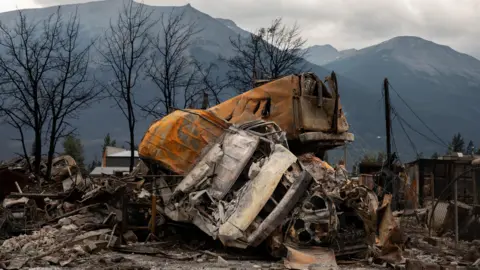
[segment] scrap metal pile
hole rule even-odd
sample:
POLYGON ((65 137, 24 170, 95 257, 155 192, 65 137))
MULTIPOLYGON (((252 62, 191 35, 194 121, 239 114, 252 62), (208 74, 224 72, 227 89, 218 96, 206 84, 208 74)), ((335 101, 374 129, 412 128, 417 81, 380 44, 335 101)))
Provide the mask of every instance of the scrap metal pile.
MULTIPOLYGON (((150 169, 152 174, 160 176, 154 181, 156 186, 161 188, 162 214, 168 219, 195 225, 214 239, 219 239, 224 246, 244 249, 265 243, 271 254, 278 257, 288 257, 292 249, 298 250, 315 246, 332 248, 336 255, 365 254, 372 251, 377 242, 382 246, 396 245, 395 249, 390 247, 388 253, 401 253, 401 241, 390 243, 391 232, 398 233, 390 212, 378 215, 376 210, 389 208, 389 201, 380 207, 376 195, 366 187, 349 180, 343 169, 336 170, 315 155, 353 139, 338 101, 338 90, 331 92, 314 74, 307 74, 289 76, 249 91, 208 110, 177 110, 151 125, 141 142, 139 149, 140 156, 150 169), (382 233, 378 234, 377 224, 386 224, 382 233), (161 175, 183 175, 183 178, 160 177, 161 175), (381 239, 376 242, 377 234, 381 239)), ((336 89, 336 80, 329 77, 327 81, 336 89)))
MULTIPOLYGON (((216 140, 206 147, 199 160, 182 180, 157 184, 164 186, 162 196, 164 215, 171 220, 192 223, 214 239, 218 239, 226 246, 239 248, 256 247, 266 240, 273 254, 280 254, 284 244, 299 246, 305 245, 334 246, 338 254, 350 254, 367 249, 367 238, 372 245, 375 240, 377 199, 373 192, 348 180, 327 164, 311 154, 307 154, 297 157, 289 151, 284 134, 275 123, 256 121, 238 126, 231 126, 216 140)), ((182 113, 186 117, 194 115, 187 111, 182 113)), ((202 131, 195 129, 190 129, 191 134, 202 131)))

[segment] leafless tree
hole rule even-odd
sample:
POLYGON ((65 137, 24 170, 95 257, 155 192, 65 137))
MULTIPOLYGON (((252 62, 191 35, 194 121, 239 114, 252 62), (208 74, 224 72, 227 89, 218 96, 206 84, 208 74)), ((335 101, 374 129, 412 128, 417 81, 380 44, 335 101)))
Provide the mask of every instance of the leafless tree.
POLYGON ((301 37, 301 32, 299 26, 295 23, 292 27, 288 27, 282 24, 282 19, 280 18, 273 21, 270 27, 259 30, 259 34, 262 38, 260 42, 261 49, 260 50, 259 64, 261 72, 265 75, 267 79, 273 79, 296 72, 304 68, 303 66, 305 62, 304 57, 308 51, 303 50, 306 40, 301 37))
POLYGON ((307 52, 303 50, 306 40, 302 38, 299 26, 295 23, 291 28, 284 25, 281 18, 273 21, 269 27, 260 29, 246 39, 239 36, 237 39, 231 39, 231 44, 236 55, 226 61, 231 69, 228 73, 229 79, 233 87, 242 92, 253 87, 256 79, 275 79, 289 74, 301 72, 304 68, 305 62, 303 58, 307 52))
POLYGON ((5 23, 0 23, 0 59, 0 96, 4 103, 2 111, 9 124, 18 130, 24 154, 28 156, 25 145, 25 133, 29 130, 34 132, 34 158, 33 171, 37 176, 40 172, 40 165, 42 149, 42 136, 48 116, 48 96, 43 84, 49 72, 55 68, 52 62, 55 53, 58 49, 61 31, 61 20, 59 10, 40 23, 28 20, 20 10, 13 26, 9 28, 5 23))
POLYGON ((46 179, 50 177, 51 167, 54 154, 59 139, 69 134, 70 120, 75 117, 80 110, 86 108, 95 97, 96 93, 93 87, 87 85, 88 54, 91 44, 80 48, 79 29, 79 21, 76 11, 65 23, 62 16, 60 7, 44 21, 37 22, 28 20, 23 12, 19 11, 17 20, 13 27, 8 27, 4 24, 0 24, 0 48, 5 51, 0 57, 0 95, 5 104, 0 109, 7 123, 18 131, 24 157, 30 156, 24 143, 28 132, 33 132, 34 136, 33 153, 35 159, 33 167, 27 158, 28 163, 37 176, 40 172, 40 163, 42 152, 42 134, 48 134, 43 138, 48 146, 46 179))
POLYGON ((155 84, 159 91, 159 96, 146 105, 142 108, 146 113, 155 117, 160 117, 171 112, 175 108, 179 108, 179 95, 183 94, 184 103, 182 107, 187 107, 198 94, 196 87, 198 80, 197 70, 194 63, 194 59, 187 54, 193 36, 201 31, 196 25, 196 21, 188 21, 185 17, 185 11, 176 14, 177 9, 173 9, 170 13, 163 13, 160 20, 160 30, 155 37, 151 41, 153 51, 151 55, 146 74, 149 79, 155 84))
POLYGON ((145 5, 135 3, 132 1, 125 1, 116 21, 111 22, 98 50, 102 56, 102 65, 113 75, 113 79, 105 87, 111 97, 116 103, 118 107, 127 120, 130 136, 129 140, 131 152, 130 161, 130 171, 133 171, 134 161, 135 141, 134 134, 136 122, 134 97, 133 93, 137 86, 138 81, 142 74, 144 66, 147 60, 149 45, 149 31, 156 23, 151 17, 152 12, 148 11, 145 5))
POLYGON ((235 39, 230 37, 230 42, 236 55, 226 61, 229 67, 227 74, 230 83, 238 92, 242 92, 253 87, 255 82, 259 75, 259 63, 258 65, 260 54, 260 42, 262 37, 252 33, 247 39, 239 35, 235 39))
POLYGON ((224 91, 230 87, 228 78, 222 79, 219 75, 219 67, 215 63, 211 63, 204 69, 200 63, 196 62, 196 67, 198 71, 199 75, 199 83, 197 87, 197 91, 199 94, 203 94, 203 103, 206 103, 208 100, 208 104, 202 104, 202 109, 208 108, 210 104, 218 105, 221 101, 221 96, 224 91))
MULTIPOLYGON (((30 171, 33 171, 33 168, 29 158, 27 157, 29 156, 25 143, 25 129, 26 129, 25 125, 23 121, 17 117, 16 116, 18 115, 13 112, 11 107, 5 107, 4 102, 4 100, 1 100, 0 111, 0 117, 4 118, 5 119, 5 123, 9 125, 14 128, 18 131, 20 137, 17 139, 13 139, 20 142, 21 144, 22 149, 22 153, 19 155, 25 157, 26 162, 28 167, 30 171)), ((4 123, 0 123, 0 124, 4 124, 4 123)))
POLYGON ((46 177, 50 177, 52 162, 56 147, 60 139, 70 135, 73 131, 69 122, 70 119, 77 117, 79 111, 88 108, 92 101, 96 99, 98 92, 89 73, 89 52, 94 43, 87 41, 83 46, 79 34, 80 21, 76 11, 62 26, 58 43, 58 47, 52 59, 53 68, 42 82, 46 92, 46 96, 48 103, 49 112, 48 131, 49 133, 47 163, 47 170, 46 177))

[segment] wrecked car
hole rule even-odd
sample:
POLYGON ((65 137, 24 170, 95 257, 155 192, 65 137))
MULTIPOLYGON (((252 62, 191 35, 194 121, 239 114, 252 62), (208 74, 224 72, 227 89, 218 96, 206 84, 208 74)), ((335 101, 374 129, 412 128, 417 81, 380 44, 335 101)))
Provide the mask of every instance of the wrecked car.
MULTIPOLYGON (((375 234, 375 224, 370 222, 376 210, 376 198, 373 193, 364 187, 354 185, 341 176, 329 165, 310 153, 297 157, 289 150, 287 136, 276 123, 257 120, 239 125, 229 125, 219 137, 209 142, 203 141, 204 147, 194 165, 182 178, 160 178, 155 185, 162 186, 163 214, 173 221, 192 223, 214 239, 218 239, 226 246, 241 248, 256 247, 268 239, 272 253, 281 256, 285 244, 297 246, 308 245, 330 245, 334 242, 343 255, 353 253, 366 249, 367 245, 364 239, 371 233, 375 234), (365 197, 372 201, 358 200, 365 197)), ((196 125, 188 129, 184 127, 185 136, 193 136, 197 134, 196 125)), ((169 143, 162 146, 162 151, 176 151, 176 144, 169 143)), ((192 114, 198 116, 197 112, 185 110, 181 115, 192 114)), ((185 144, 181 147, 195 149, 196 144, 190 145, 185 144)), ((162 173, 154 172, 159 175, 167 172, 166 165, 162 173)), ((162 156, 163 163, 170 155, 162 156)), ((189 139, 185 142, 198 142, 193 139, 189 139)), ((151 143, 144 139, 143 144, 151 143)), ((144 138, 152 138, 150 134, 144 138)))
POLYGON ((367 248, 367 244, 375 241, 376 224, 374 220, 378 202, 374 193, 349 181, 343 170, 337 171, 317 157, 326 150, 354 139, 348 131, 348 124, 341 110, 335 76, 327 79, 335 91, 331 91, 312 73, 298 75, 292 75, 266 84, 229 100, 208 110, 177 110, 154 123, 147 131, 139 147, 139 155, 155 175, 183 174, 183 178, 159 177, 155 181, 155 186, 160 186, 164 215, 173 221, 191 223, 215 239, 219 239, 225 246, 241 248, 255 247, 267 241, 272 255, 284 256, 286 245, 299 247, 304 245, 335 246, 335 252, 342 254, 351 254, 367 248))

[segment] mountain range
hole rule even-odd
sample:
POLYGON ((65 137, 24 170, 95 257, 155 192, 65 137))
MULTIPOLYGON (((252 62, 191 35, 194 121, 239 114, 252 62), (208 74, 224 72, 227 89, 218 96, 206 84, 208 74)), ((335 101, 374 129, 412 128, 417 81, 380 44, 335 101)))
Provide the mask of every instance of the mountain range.
MULTIPOLYGON (((392 89, 392 103, 398 116, 394 114, 394 134, 395 142, 402 157, 406 160, 411 158, 415 152, 423 152, 428 155, 436 151, 440 152, 446 150, 444 145, 454 133, 461 132, 466 139, 476 140, 480 134, 480 129, 475 125, 475 121, 480 115, 480 111, 476 106, 480 101, 480 61, 470 56, 455 51, 448 47, 416 37, 401 36, 364 49, 339 51, 330 45, 313 46, 307 49, 306 60, 306 68, 323 78, 333 70, 340 76, 338 80, 342 104, 353 132, 356 136, 356 140, 351 146, 351 158, 355 159, 368 152, 383 149, 385 128, 381 87, 384 77, 388 78, 392 89), (410 126, 401 125, 399 119, 404 119, 410 126), (434 131, 441 139, 436 138, 428 128, 434 131), (414 141, 414 146, 410 147, 410 140, 414 141), (409 136, 405 136, 403 128, 409 136)), ((230 57, 233 52, 230 43, 230 38, 239 36, 249 36, 248 32, 239 27, 231 20, 211 17, 189 5, 178 7, 148 6, 154 17, 158 17, 165 12, 184 12, 186 19, 195 21, 197 26, 203 30, 194 37, 194 41, 189 49, 191 55, 203 62, 218 62, 220 66, 218 73, 223 76, 228 68, 217 61, 219 56, 230 57)), ((121 144, 125 144, 128 139, 128 128, 123 116, 113 105, 111 101, 103 100, 82 113, 73 124, 76 128, 83 142, 87 158, 100 157, 103 138, 107 132, 121 144)), ((77 10, 80 19, 82 39, 88 40, 102 35, 108 26, 111 19, 115 19, 123 3, 117 0, 108 0, 97 2, 62 6, 63 13, 77 10)), ((16 137, 15 131, 3 125, 0 130, 0 160, 10 157, 20 149, 18 143, 8 139, 16 137)), ((37 21, 43 20, 55 11, 56 7, 23 10, 27 18, 37 21)), ((145 80, 135 98, 147 100, 156 94, 154 87, 145 80)), ((140 120, 137 126, 136 137, 138 142, 153 119, 146 118, 140 120)), ((14 22, 18 12, 0 13, 0 21, 8 25, 14 22)), ((223 100, 236 94, 234 90, 223 93, 223 100)))
POLYGON ((326 68, 333 70, 349 78, 366 86, 363 91, 372 91, 380 95, 383 79, 387 77, 391 85, 391 95, 392 103, 399 115, 413 126, 415 130, 397 125, 394 129, 403 134, 404 127, 413 141, 418 141, 418 145, 422 145, 419 151, 434 151, 434 146, 426 141, 433 140, 438 142, 438 146, 446 143, 455 132, 461 132, 466 139, 478 143, 479 128, 477 124, 479 113, 478 105, 480 101, 480 61, 473 57, 456 51, 449 47, 432 42, 418 37, 406 36, 392 38, 379 44, 362 49, 353 51, 348 55, 340 51, 336 59, 322 65, 326 68), (422 120, 434 133, 423 125, 422 120), (428 139, 422 140, 423 135, 427 135, 428 139))

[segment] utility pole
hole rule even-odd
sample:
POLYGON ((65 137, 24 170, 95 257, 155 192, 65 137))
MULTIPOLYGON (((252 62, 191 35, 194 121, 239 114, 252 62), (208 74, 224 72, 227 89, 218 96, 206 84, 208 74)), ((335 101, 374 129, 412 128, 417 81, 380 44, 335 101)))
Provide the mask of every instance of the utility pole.
POLYGON ((461 173, 458 171, 456 166, 454 165, 450 165, 453 169, 455 177, 453 181, 455 181, 454 184, 454 220, 455 240, 455 248, 457 248, 458 247, 459 235, 458 212, 458 177, 459 179, 461 173))
POLYGON ((396 203, 397 197, 397 193, 396 176, 392 172, 393 169, 392 166, 393 159, 391 145, 391 108, 389 94, 389 83, 387 78, 385 78, 383 87, 384 89, 385 113, 386 138, 387 158, 387 166, 388 174, 390 179, 387 178, 387 182, 386 187, 384 187, 386 191, 391 193, 393 197, 391 204, 392 210, 396 210, 397 202, 396 203))
POLYGON ((389 83, 387 78, 385 78, 384 81, 384 96, 385 108, 386 138, 387 160, 387 168, 392 171, 392 165, 391 134, 391 110, 389 94, 389 83))

